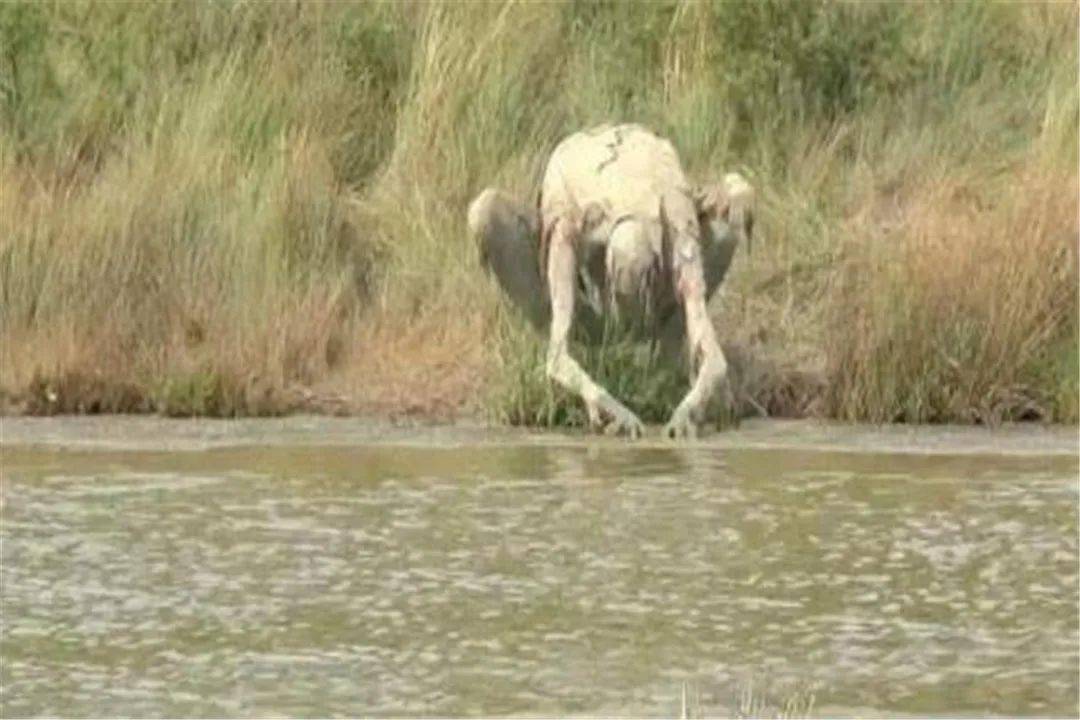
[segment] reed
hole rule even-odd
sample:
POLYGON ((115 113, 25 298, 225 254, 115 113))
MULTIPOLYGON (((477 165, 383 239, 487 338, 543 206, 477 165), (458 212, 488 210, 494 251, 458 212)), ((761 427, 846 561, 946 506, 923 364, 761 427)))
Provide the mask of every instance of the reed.
MULTIPOLYGON (((540 373, 542 350, 479 270, 464 224, 464 207, 479 189, 494 184, 532 200, 547 153, 567 133, 602 120, 638 120, 673 138, 692 177, 705 181, 737 168, 753 179, 761 200, 755 253, 741 253, 713 308, 719 332, 734 357, 737 410, 872 420, 992 422, 1020 418, 1077 420, 1077 4, 1029 4, 655 3, 218 3, 122 4, 55 1, 0 4, 0 401, 9 412, 153 411, 174 414, 268 414, 311 409, 441 417, 488 411, 505 421, 547 425, 580 423, 581 408, 549 387, 540 373)), ((580 350, 594 372, 651 418, 661 419, 685 379, 681 368, 659 368, 635 348, 614 344, 602 352, 580 350)))

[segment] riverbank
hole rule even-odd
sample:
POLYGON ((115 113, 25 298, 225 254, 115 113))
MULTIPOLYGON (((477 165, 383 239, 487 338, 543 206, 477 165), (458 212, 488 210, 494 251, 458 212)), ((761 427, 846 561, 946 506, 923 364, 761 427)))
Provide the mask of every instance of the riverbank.
MULTIPOLYGON (((759 201, 754 252, 742 249, 710 311, 735 362, 737 413, 907 423, 1076 422, 1080 415, 1078 275, 1078 158, 1077 4, 1005 4, 647 3, 631 6, 510 2, 501 3, 0 4, 0 93, 0 411, 10 414, 149 412, 169 416, 258 416, 305 412, 444 421, 466 418, 549 428, 582 424, 580 403, 552 389, 542 374, 543 350, 480 270, 464 221, 468 201, 490 184, 531 201, 547 154, 565 134, 602 122, 638 121, 673 139, 691 178, 703 184, 737 168, 756 185, 759 201)), ((650 367, 631 347, 581 353, 587 369, 648 422, 662 422, 687 386, 682 371, 650 367)))
POLYGON ((788 450, 866 454, 1080 457, 1080 438, 1073 427, 1022 423, 993 428, 962 426, 874 426, 807 420, 749 420, 728 431, 709 434, 694 442, 673 443, 660 437, 659 428, 653 428, 641 441, 633 442, 587 434, 529 430, 474 422, 393 424, 383 420, 308 415, 283 418, 235 419, 178 419, 138 416, 111 416, 7 417, 0 419, 0 445, 8 450, 35 449, 117 452, 185 452, 250 447, 352 447, 389 446, 443 448, 485 446, 496 448, 531 446, 609 448, 713 450, 788 450))

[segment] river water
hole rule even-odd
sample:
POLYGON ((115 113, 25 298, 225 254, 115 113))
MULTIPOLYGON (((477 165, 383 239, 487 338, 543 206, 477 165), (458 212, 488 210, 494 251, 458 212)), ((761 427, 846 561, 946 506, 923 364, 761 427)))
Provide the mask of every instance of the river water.
POLYGON ((629 443, 468 427, 402 430, 327 419, 227 422, 108 418, 2 421, 0 716, 658 715, 701 714, 877 715, 1077 715, 1080 629, 1078 586, 1078 449, 1075 429, 1010 428, 998 430, 844 428, 803 423, 758 423, 693 444, 629 443))

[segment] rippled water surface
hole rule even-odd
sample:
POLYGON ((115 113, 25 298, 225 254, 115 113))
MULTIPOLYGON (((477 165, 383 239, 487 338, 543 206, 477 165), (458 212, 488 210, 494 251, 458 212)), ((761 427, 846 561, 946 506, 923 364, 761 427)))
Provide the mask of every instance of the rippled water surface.
POLYGON ((1077 715, 1078 694, 1077 458, 1074 454, 1022 455, 839 452, 797 448, 531 443, 470 443, 466 433, 454 443, 225 446, 171 451, 7 445, 3 451, 2 560, 2 715, 149 716, 288 715, 677 715, 685 686, 698 713, 735 713, 752 682, 764 705, 780 706, 793 693, 813 694, 817 714, 1077 715))

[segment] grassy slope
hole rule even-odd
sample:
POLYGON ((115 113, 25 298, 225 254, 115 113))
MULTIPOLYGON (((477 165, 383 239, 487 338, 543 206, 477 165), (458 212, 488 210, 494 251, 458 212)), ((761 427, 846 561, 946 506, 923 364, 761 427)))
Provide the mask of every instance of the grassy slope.
MULTIPOLYGON (((738 361, 737 398, 773 411, 886 421, 991 421, 1008 418, 1077 419, 1077 119, 1077 4, 986 4, 650 3, 334 4, 266 3, 86 4, 61 1, 0 5, 0 390, 9 406, 37 412, 127 410, 220 414, 273 413, 305 406, 443 415, 484 406, 508 421, 539 423, 579 422, 580 409, 542 380, 539 346, 479 272, 464 227, 464 207, 479 188, 494 184, 531 199, 547 152, 568 131, 611 119, 642 121, 674 139, 692 176, 705 181, 737 167, 755 181, 761 201, 754 254, 740 253, 714 314, 738 361)), ((590 366, 648 417, 660 420, 686 379, 650 368, 627 347, 591 356, 590 366)))

